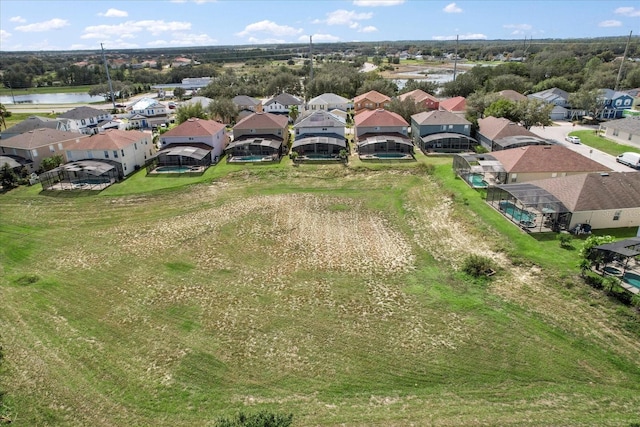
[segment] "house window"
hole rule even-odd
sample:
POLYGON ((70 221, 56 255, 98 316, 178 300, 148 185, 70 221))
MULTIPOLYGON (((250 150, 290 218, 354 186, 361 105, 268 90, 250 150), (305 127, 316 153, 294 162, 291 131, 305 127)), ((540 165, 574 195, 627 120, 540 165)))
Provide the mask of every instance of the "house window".
POLYGON ((81 123, 82 125, 86 125, 86 121, 83 119, 82 118, 81 123))
POLYGON ((442 130, 445 131, 447 130, 447 126, 446 125, 442 125, 442 130))
POLYGON ((619 220, 621 215, 621 211, 615 211, 614 214, 613 219, 614 221, 618 221, 619 220))
POLYGON ((113 151, 113 156, 114 158, 118 158, 118 151, 116 150, 113 151))
POLYGON ((618 106, 620 106, 622 104, 622 100, 619 99, 615 101, 615 105, 618 106))
POLYGON ((618 136, 619 134, 619 130, 617 129, 616 128, 613 132, 613 136, 618 136))
POLYGON ((450 131, 451 130, 453 129, 453 125, 449 125, 448 127, 450 131))
POLYGON ((63 150, 63 146, 62 143, 58 143, 58 149, 62 151, 63 150))
POLYGON ((467 130, 469 129, 469 125, 464 125, 464 129, 467 130))
POLYGON ((296 129, 296 135, 299 135, 300 133, 300 129, 296 129))
POLYGON ((325 127, 321 129, 323 130, 321 131, 326 131, 329 129, 325 127))
POLYGON ((517 182, 517 173, 513 173, 511 176, 511 181, 512 183, 517 182))
POLYGON ((134 149, 137 150, 137 143, 134 142, 134 149))
POLYGON ((93 124, 94 122, 94 118, 90 118, 90 123, 93 124))
POLYGON ((52 145, 50 145, 49 148, 51 153, 55 153, 55 147, 52 145))
POLYGON ((107 159, 109 158, 109 153, 108 151, 104 151, 104 158, 107 159))
POLYGON ((71 161, 73 159, 73 155, 71 151, 68 151, 66 152, 68 160, 71 161))
POLYGON ((250 133, 255 133, 255 129, 250 129, 250 133))
POLYGON ((126 172, 127 169, 126 162, 124 165, 124 169, 126 172))
POLYGON ((124 151, 122 148, 121 153, 122 157, 126 156, 125 155, 124 151))
POLYGON ((557 176, 557 173, 555 172, 553 173, 552 173, 551 177, 554 178, 558 177, 557 176))
POLYGON ((38 157, 38 153, 37 150, 33 149, 31 150, 32 156, 33 157, 38 157))

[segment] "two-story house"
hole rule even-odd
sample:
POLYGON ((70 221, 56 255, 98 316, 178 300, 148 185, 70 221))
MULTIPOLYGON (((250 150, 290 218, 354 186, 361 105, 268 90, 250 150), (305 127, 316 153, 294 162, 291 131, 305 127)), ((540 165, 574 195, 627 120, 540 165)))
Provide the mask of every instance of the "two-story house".
POLYGON ((478 143, 475 139, 471 137, 471 123, 467 120, 459 115, 446 111, 439 111, 427 111, 416 114, 411 117, 411 134, 414 144, 419 147, 425 152, 454 152, 473 151, 473 149, 478 143))
POLYGON ((263 107, 263 111, 265 112, 277 114, 288 114, 290 110, 290 107, 295 106, 300 110, 304 102, 299 98, 287 93, 282 93, 264 102, 263 107))
POLYGON ((634 98, 628 92, 616 91, 609 89, 601 89, 600 92, 603 104, 603 108, 599 118, 604 119, 618 119, 623 117, 623 111, 629 109, 633 106, 634 98))
POLYGON ((551 120, 561 120, 569 118, 571 114, 571 106, 569 102, 569 93, 559 88, 552 88, 527 95, 528 98, 537 99, 546 103, 554 105, 554 107, 550 115, 551 120))
POLYGON ((225 131, 225 125, 213 120, 207 120, 196 118, 191 118, 161 135, 159 139, 161 148, 158 156, 161 164, 174 164, 172 156, 181 156, 186 159, 179 164, 188 164, 193 159, 191 165, 208 166, 212 163, 217 163, 218 159, 222 156, 228 143, 228 138, 225 131), (189 147, 199 149, 190 151, 189 147), (196 154, 199 158, 195 159, 196 154), (193 151, 192 155, 188 154, 193 151))
POLYGON ((120 178, 126 176, 137 170, 145 164, 146 160, 152 157, 156 151, 153 144, 151 134, 133 130, 128 131, 115 129, 110 129, 103 132, 91 135, 66 149, 66 157, 69 162, 81 160, 93 160, 106 161, 117 166, 120 178))
POLYGON ((355 116, 355 137, 360 157, 372 155, 381 158, 391 158, 391 156, 398 154, 406 154, 413 155, 413 144, 408 135, 408 123, 401 116, 396 113, 381 109, 364 111, 355 116))
POLYGON ((6 139, 30 131, 42 128, 56 129, 62 131, 70 131, 67 119, 53 119, 33 115, 35 116, 30 116, 26 119, 0 132, 0 139, 6 139))
POLYGON ((288 145, 290 137, 288 126, 288 117, 283 115, 264 112, 256 112, 239 121, 233 128, 233 140, 227 147, 226 151, 229 156, 228 161, 239 162, 264 161, 274 161, 279 160, 284 153, 288 151, 288 145))
POLYGON ((64 161, 67 161, 66 154, 66 150, 73 146, 81 140, 88 137, 89 135, 76 132, 61 131, 54 129, 40 128, 6 139, 0 139, 0 154, 10 156, 17 158, 19 162, 27 167, 30 172, 35 172, 39 170, 43 159, 57 155, 61 155, 64 161))
POLYGON ((524 127, 505 118, 498 118, 489 116, 478 120, 478 129, 476 133, 476 140, 485 148, 489 151, 497 151, 511 148, 522 147, 530 145, 549 145, 549 142, 528 130, 524 127))
POLYGON ((167 123, 167 117, 168 107, 152 98, 142 98, 130 106, 130 112, 133 116, 138 115, 147 118, 140 121, 140 128, 153 128, 167 123))
POLYGON ((346 98, 333 93, 324 93, 308 101, 305 109, 309 111, 327 111, 338 110, 346 112, 353 109, 353 102, 346 98))
POLYGON ((381 109, 388 108, 391 102, 391 98, 374 90, 370 91, 362 94, 354 98, 354 107, 356 114, 364 111, 381 109))
POLYGON ((73 132, 88 134, 96 133, 98 130, 99 124, 113 119, 111 113, 107 111, 85 106, 81 106, 72 109, 58 116, 58 119, 66 119, 67 123, 68 129, 73 132))
POLYGON ((262 101, 258 99, 245 95, 239 95, 232 98, 232 101, 236 107, 238 111, 238 120, 241 120, 253 113, 262 111, 262 101))
POLYGON ((295 140, 292 145, 292 151, 297 153, 299 159, 318 160, 322 160, 330 158, 334 159, 338 159, 341 150, 348 150, 347 143, 345 137, 345 120, 327 111, 315 111, 310 114, 298 120, 294 127, 295 140))
POLYGON ((398 98, 399 100, 404 101, 407 99, 411 99, 417 104, 423 108, 430 110, 438 110, 439 106, 440 100, 434 96, 420 89, 418 89, 399 95, 398 98))

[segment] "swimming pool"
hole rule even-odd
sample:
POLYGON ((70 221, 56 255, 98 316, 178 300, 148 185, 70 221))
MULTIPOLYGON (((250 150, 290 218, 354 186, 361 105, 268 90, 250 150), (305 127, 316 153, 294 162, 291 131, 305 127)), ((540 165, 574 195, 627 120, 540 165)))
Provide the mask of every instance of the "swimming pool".
POLYGON ((182 173, 189 172, 191 171, 191 167, 187 166, 162 166, 155 169, 155 172, 160 173, 182 173))
POLYGON ((499 202, 499 207, 501 211, 505 212, 505 214, 509 216, 515 221, 526 226, 535 226, 535 214, 517 207, 512 202, 504 201, 499 202))
POLYGON ((609 266, 607 266, 602 270, 609 275, 620 276, 622 275, 622 271, 619 269, 615 267, 609 266))
POLYGON ((372 155, 374 158, 385 159, 401 159, 410 158, 411 156, 407 153, 376 153, 372 155))
POLYGON ((479 174, 473 173, 468 175, 467 181, 475 188, 486 188, 488 187, 488 183, 482 178, 484 178, 482 174, 479 174))
POLYGON ((623 281, 636 288, 640 289, 640 275, 637 274, 632 272, 626 272, 623 277, 623 281))
POLYGON ((270 156, 260 155, 249 155, 245 156, 234 156, 228 161, 233 162, 253 162, 272 161, 275 159, 274 158, 270 156))

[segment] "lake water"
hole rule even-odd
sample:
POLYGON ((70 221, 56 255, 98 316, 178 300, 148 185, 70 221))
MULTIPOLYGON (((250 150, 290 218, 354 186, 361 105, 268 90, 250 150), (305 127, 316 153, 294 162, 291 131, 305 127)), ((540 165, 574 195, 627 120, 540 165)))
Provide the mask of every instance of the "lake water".
POLYGON ((103 102, 105 97, 101 96, 91 96, 87 93, 63 93, 41 94, 34 94, 20 95, 18 90, 14 90, 14 96, 0 96, 0 103, 5 105, 24 104, 63 104, 86 103, 103 102))

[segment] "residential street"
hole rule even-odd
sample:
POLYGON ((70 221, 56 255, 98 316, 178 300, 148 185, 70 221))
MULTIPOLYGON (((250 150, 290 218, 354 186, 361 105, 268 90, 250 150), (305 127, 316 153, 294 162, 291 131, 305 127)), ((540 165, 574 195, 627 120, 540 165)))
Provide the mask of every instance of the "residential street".
POLYGON ((582 144, 573 144, 565 141, 565 138, 570 132, 578 130, 594 130, 598 128, 594 126, 587 126, 577 125, 574 127, 572 122, 554 122, 554 126, 548 127, 532 127, 530 131, 546 139, 554 139, 561 145, 592 159, 615 171, 636 171, 624 165, 617 163, 614 156, 605 153, 582 144))

